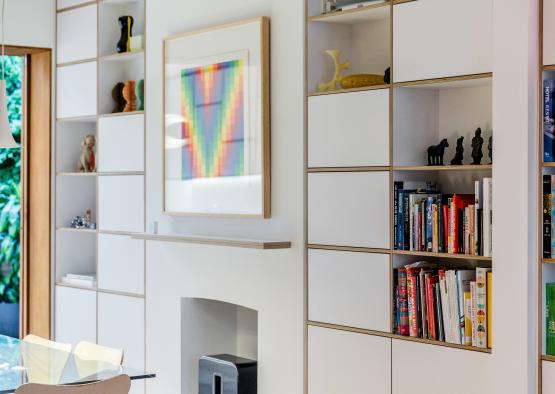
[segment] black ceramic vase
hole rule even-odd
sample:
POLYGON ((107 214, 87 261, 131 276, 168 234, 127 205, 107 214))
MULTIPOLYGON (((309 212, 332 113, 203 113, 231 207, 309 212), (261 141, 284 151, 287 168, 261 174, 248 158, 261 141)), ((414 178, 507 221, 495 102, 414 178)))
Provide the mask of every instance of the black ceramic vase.
POLYGON ((130 41, 132 36, 132 32, 134 21, 133 16, 122 16, 118 18, 118 23, 121 30, 121 35, 120 39, 117 44, 116 51, 120 53, 130 52, 130 41))

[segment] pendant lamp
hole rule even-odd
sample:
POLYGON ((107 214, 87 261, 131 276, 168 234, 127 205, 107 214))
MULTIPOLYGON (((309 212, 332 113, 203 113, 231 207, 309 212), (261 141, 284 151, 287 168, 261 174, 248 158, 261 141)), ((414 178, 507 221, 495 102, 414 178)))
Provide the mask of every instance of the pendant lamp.
POLYGON ((5 34, 4 36, 5 28, 5 0, 2 0, 2 35, 1 39, 2 43, 2 77, 0 81, 0 148, 19 148, 19 146, 16 142, 12 134, 9 123, 7 101, 7 94, 5 77, 4 66, 4 58, 5 34))

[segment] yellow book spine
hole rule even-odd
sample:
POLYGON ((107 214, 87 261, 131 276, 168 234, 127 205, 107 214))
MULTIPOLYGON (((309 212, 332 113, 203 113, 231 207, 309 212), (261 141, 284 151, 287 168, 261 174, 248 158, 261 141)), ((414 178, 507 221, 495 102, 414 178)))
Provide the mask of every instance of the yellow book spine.
POLYGON ((471 314, 472 316, 471 301, 471 292, 464 292, 464 300, 465 322, 465 345, 472 346, 472 319, 471 314))
POLYGON ((487 347, 491 349, 492 347, 492 271, 487 272, 487 347))

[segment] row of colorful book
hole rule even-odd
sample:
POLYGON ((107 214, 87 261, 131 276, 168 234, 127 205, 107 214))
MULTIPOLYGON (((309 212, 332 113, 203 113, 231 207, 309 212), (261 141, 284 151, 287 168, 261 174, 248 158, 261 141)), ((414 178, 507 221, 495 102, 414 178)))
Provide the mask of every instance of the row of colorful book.
POLYGON ((490 268, 462 269, 447 269, 439 268, 437 264, 426 262, 418 262, 394 270, 394 333, 398 335, 420 338, 482 348, 491 348, 492 344, 491 331, 491 305, 492 273, 490 268))
POLYGON ((544 153, 543 158, 544 162, 551 162, 555 161, 554 143, 555 133, 555 103, 554 99, 555 91, 555 79, 547 79, 543 81, 543 137, 544 153))
POLYGON ((426 252, 491 256, 492 250, 492 178, 484 178, 475 182, 475 194, 442 194, 432 185, 419 182, 394 182, 394 244, 396 250, 422 251, 426 252))
POLYGON ((543 232, 543 257, 548 259, 555 258, 555 192, 555 175, 543 175, 543 217, 542 221, 543 227, 542 234, 543 232))

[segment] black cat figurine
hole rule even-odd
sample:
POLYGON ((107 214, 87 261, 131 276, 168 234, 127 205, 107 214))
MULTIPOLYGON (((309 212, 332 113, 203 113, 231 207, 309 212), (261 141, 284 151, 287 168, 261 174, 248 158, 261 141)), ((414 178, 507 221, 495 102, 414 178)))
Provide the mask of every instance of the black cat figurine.
POLYGON ((121 37, 117 44, 116 49, 117 53, 121 53, 130 52, 131 48, 130 40, 133 35, 132 31, 134 23, 134 20, 132 16, 122 16, 118 18, 118 23, 121 30, 121 37))
POLYGON ((461 136, 461 137, 457 139, 456 152, 455 156, 454 157, 451 161, 451 165, 462 165, 464 156, 463 157, 464 151, 463 143, 464 139, 464 136, 461 136))

